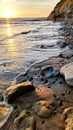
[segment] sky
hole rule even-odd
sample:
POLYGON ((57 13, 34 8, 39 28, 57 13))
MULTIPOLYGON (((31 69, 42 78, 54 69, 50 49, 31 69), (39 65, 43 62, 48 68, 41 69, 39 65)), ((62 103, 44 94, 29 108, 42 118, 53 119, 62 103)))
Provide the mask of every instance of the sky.
POLYGON ((60 0, 0 0, 0 17, 47 17, 51 11, 52 11, 55 6, 60 0))

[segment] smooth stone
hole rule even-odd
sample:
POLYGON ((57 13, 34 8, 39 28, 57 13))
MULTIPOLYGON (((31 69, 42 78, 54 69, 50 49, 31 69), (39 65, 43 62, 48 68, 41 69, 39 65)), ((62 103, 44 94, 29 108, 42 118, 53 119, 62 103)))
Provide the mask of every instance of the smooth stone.
POLYGON ((68 85, 73 86, 73 62, 70 63, 65 65, 60 69, 60 74, 64 76, 65 80, 68 85))
POLYGON ((59 75, 59 71, 58 70, 54 70, 52 66, 44 66, 46 67, 42 67, 41 72, 40 72, 43 77, 48 78, 53 77, 59 75))
POLYGON ((13 107, 3 102, 1 102, 0 105, 0 128, 2 128, 7 121, 11 114, 13 110, 13 107))
POLYGON ((12 103, 20 96, 28 92, 35 90, 35 88, 31 82, 23 82, 18 84, 17 84, 13 86, 11 86, 4 91, 5 96, 8 103, 12 103))

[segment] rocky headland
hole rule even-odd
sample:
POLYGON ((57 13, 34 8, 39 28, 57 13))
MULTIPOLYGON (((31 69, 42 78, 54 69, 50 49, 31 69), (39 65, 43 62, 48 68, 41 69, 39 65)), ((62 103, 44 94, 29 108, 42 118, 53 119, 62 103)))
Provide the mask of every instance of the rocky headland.
MULTIPOLYGON (((66 21, 62 23, 62 28, 60 28, 59 32, 61 36, 65 37, 56 44, 62 49, 67 48, 69 48, 65 51, 61 52, 58 56, 54 57, 52 57, 44 61, 31 65, 28 69, 28 70, 21 74, 16 77, 12 83, 11 86, 4 89, 2 94, 0 94, 0 130, 49 130, 72 130, 73 128, 73 22, 71 21, 66 21)), ((61 0, 61 2, 68 1, 66 0, 61 0)))
POLYGON ((69 20, 72 20, 73 18, 73 0, 61 0, 56 6, 54 9, 47 18, 49 20, 55 20, 53 21, 57 20, 62 21, 71 19, 69 20))

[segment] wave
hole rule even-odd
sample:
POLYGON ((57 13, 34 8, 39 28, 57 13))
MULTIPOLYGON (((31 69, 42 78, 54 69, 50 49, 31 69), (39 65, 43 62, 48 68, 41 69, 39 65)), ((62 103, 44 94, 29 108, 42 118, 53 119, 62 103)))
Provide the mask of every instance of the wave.
POLYGON ((10 36, 0 40, 0 42, 3 41, 8 40, 6 39, 11 39, 12 38, 23 34, 27 34, 31 32, 32 31, 24 31, 24 32, 13 34, 15 35, 10 36))
POLYGON ((30 21, 28 22, 35 21, 42 21, 46 19, 42 18, 9 18, 8 20, 3 18, 0 18, 0 24, 8 24, 6 23, 13 24, 25 24, 25 22, 27 22, 30 21))

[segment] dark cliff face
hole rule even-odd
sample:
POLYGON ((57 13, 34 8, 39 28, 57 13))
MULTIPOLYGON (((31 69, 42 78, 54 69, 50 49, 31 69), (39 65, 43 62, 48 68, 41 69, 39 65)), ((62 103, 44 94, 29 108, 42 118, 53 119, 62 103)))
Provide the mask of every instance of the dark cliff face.
POLYGON ((73 19, 73 0, 61 0, 56 6, 49 16, 46 18, 49 20, 55 20, 53 21, 58 20, 62 20, 73 19))

